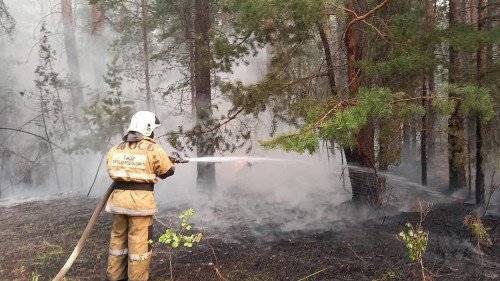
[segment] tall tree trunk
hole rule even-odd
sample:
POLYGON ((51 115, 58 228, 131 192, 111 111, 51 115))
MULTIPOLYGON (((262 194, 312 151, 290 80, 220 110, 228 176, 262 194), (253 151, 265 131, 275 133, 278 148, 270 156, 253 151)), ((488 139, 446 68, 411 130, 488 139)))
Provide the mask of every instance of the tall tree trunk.
MULTIPOLYGON (((449 132, 448 136, 449 156, 449 191, 455 191, 466 186, 466 178, 464 158, 464 128, 463 119, 459 113, 460 107, 461 105, 459 100, 455 109, 448 121, 448 128, 449 132)), ((449 82, 453 84, 460 84, 463 80, 464 69, 463 64, 464 64, 463 57, 453 46, 449 46, 449 60, 450 64, 449 71, 449 82)), ((449 0, 449 27, 452 28, 460 23, 460 19, 462 14, 461 7, 462 0, 449 0)))
MULTIPOLYGON (((434 158, 435 156, 436 141, 435 138, 436 134, 432 132, 432 128, 433 129, 436 122, 436 115, 435 111, 427 106, 426 111, 427 120, 426 129, 426 153, 426 158, 434 158)), ((429 29, 434 29, 436 24, 436 0, 426 0, 426 27, 429 29)), ((434 71, 430 71, 425 73, 427 80, 427 92, 432 94, 435 90, 434 71)), ((428 49, 429 54, 434 54, 435 46, 430 46, 429 51, 428 49)))
MULTIPOLYGON (((347 54, 348 68, 348 82, 349 88, 351 95, 357 95, 358 91, 358 82, 357 78, 358 74, 358 69, 355 65, 357 59, 357 55, 356 51, 358 42, 354 33, 353 25, 354 17, 351 13, 349 19, 350 23, 348 24, 344 39, 344 43, 346 47, 347 54)), ((355 6, 353 1, 348 1, 348 9, 355 12, 355 6)))
POLYGON ((427 80, 425 74, 422 83, 422 107, 424 108, 425 112, 422 117, 421 144, 420 148, 421 164, 421 181, 422 185, 427 186, 427 131, 428 127, 427 122, 428 111, 427 100, 428 95, 427 80))
MULTIPOLYGON (((353 195, 352 199, 354 203, 372 206, 378 206, 382 204, 383 193, 383 183, 378 177, 375 164, 374 133, 374 126, 372 122, 368 124, 356 134, 356 146, 353 148, 347 148, 344 150, 347 162, 349 166, 349 176, 351 180, 352 191, 353 195)), ((387 4, 390 0, 385 0, 373 9, 359 16, 349 12, 348 22, 344 38, 344 43, 346 47, 348 66, 348 78, 350 94, 355 97, 358 93, 358 80, 359 70, 355 63, 363 56, 357 51, 363 49, 363 42, 359 42, 357 38, 359 35, 354 32, 354 25, 359 22, 373 15, 379 9, 387 4)), ((355 5, 354 1, 348 1, 347 8, 351 11, 356 11, 355 5)), ((364 7, 367 2, 362 2, 364 7)))
POLYGON ((102 36, 103 34, 104 29, 105 11, 103 5, 102 0, 101 0, 96 3, 91 5, 91 21, 92 19, 91 35, 96 36, 102 36))
POLYGON ((337 94, 335 82, 334 61, 331 53, 333 45, 331 36, 330 21, 329 15, 326 12, 327 6, 325 6, 325 16, 322 22, 318 23, 318 27, 319 33, 323 46, 323 47, 327 69, 330 91, 333 96, 337 94))
MULTIPOLYGON (((422 116, 421 145, 420 149, 421 155, 421 181, 423 186, 427 185, 427 172, 428 132, 429 126, 428 122, 429 110, 428 101, 427 99, 429 95, 429 88, 428 84, 430 79, 428 77, 428 71, 424 71, 423 79, 422 84, 422 106, 425 111, 424 115, 422 116)), ((425 27, 428 32, 434 28, 435 20, 435 0, 426 0, 426 16, 425 27)), ((431 56, 434 52, 434 46, 430 46, 428 52, 431 56)))
MULTIPOLYGON (((427 116, 428 114, 427 123, 427 155, 430 160, 434 159, 436 155, 436 139, 437 133, 433 132, 434 127, 436 126, 437 120, 437 113, 432 107, 428 107, 427 116)), ((427 81, 428 91, 431 94, 435 92, 435 88, 434 75, 432 72, 429 76, 427 81)))
MULTIPOLYGON (((195 29, 194 31, 195 14, 191 5, 186 6, 184 14, 185 18, 186 34, 189 57, 190 88, 191 96, 191 112, 194 118, 196 118, 196 95, 195 72, 195 29)), ((193 1, 189 1, 190 3, 193 1)))
MULTIPOLYGON (((105 13, 104 6, 102 0, 101 0, 94 4, 91 5, 91 17, 92 25, 91 30, 92 50, 91 50, 94 55, 100 58, 104 57, 106 52, 105 47, 104 37, 105 19, 105 13)), ((105 66, 105 62, 102 60, 96 60, 93 65, 95 86, 99 87, 103 85, 103 80, 102 75, 104 74, 105 66)))
MULTIPOLYGON (((200 117, 202 110, 205 117, 212 118, 211 99, 210 68, 210 54, 208 33, 210 26, 209 14, 210 0, 195 0, 195 19, 194 23, 195 37, 195 75, 196 97, 197 124, 203 128, 203 124, 200 117)), ((215 187, 215 165, 212 163, 206 163, 198 162, 197 167, 197 180, 198 186, 209 187, 215 187)), ((210 140, 206 135, 200 134, 197 143, 197 157, 213 156, 214 152, 214 147, 210 144, 210 140)))
POLYGON ((72 8, 71 0, 61 0, 62 14, 63 25, 64 33, 64 38, 69 69, 69 74, 71 86, 71 92, 74 115, 80 114, 80 108, 82 104, 83 100, 83 95, 82 91, 81 82, 80 69, 75 37, 73 21, 72 8))
POLYGON ((356 147, 351 149, 349 148, 344 150, 347 162, 349 166, 348 171, 352 189, 352 201, 355 203, 374 207, 382 204, 382 187, 376 172, 375 163, 374 138, 374 128, 373 124, 368 125, 357 134, 356 138, 357 140, 356 147))
MULTIPOLYGON (((476 170, 475 193, 476 204, 483 204, 485 201, 485 153, 483 144, 484 140, 485 130, 478 113, 475 117, 476 127, 476 170)), ((485 57, 486 55, 482 41, 477 52, 477 73, 479 85, 483 85, 483 80, 485 69, 485 57)), ((486 0, 478 0, 477 4, 478 20, 478 32, 485 32, 485 27, 486 15, 485 11, 486 7, 486 0)))
MULTIPOLYGON (((335 69, 336 85, 338 89, 346 89, 348 85, 347 64, 347 53, 344 42, 344 31, 346 30, 347 24, 345 20, 341 17, 336 17, 336 33, 335 48, 337 51, 336 62, 335 60, 336 67, 335 69)), ((346 90, 339 92, 340 98, 348 98, 348 94, 346 90)))
POLYGON ((151 111, 152 107, 152 95, 150 86, 149 67, 149 54, 148 45, 147 22, 147 5, 146 0, 141 0, 141 14, 142 18, 143 40, 143 45, 144 67, 145 81, 146 99, 146 103, 147 109, 151 111))

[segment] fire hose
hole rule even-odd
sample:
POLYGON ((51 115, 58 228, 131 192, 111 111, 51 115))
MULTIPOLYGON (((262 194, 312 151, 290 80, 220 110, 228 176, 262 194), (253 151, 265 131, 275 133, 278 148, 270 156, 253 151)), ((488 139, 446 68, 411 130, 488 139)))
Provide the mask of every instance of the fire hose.
MULTIPOLYGON (((67 273, 80 253, 90 234, 95 224, 109 197, 114 190, 114 186, 112 183, 108 188, 95 209, 82 235, 69 258, 56 276, 52 281, 61 281, 67 273)), ((188 163, 190 159, 184 158, 179 158, 169 157, 170 161, 174 163, 188 163)))

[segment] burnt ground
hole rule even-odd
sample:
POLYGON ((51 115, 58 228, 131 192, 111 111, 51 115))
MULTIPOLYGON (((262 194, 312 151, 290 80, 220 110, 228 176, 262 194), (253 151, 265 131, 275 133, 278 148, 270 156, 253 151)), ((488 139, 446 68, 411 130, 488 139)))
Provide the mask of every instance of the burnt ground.
MULTIPOLYGON (((421 280, 419 264, 410 262, 404 243, 396 237, 396 233, 405 229, 404 224, 408 222, 417 223, 420 216, 419 212, 398 212, 392 215, 385 210, 367 220, 339 220, 323 230, 291 231, 272 231, 279 228, 275 223, 257 225, 247 224, 242 219, 231 228, 237 238, 229 239, 215 228, 194 229, 205 233, 204 240, 190 248, 178 248, 172 254, 172 266, 174 281, 210 280, 246 280, 250 281, 267 280, 421 280)), ((29 202, 0 207, 0 280, 51 280, 70 255, 99 200, 82 197, 29 202)), ((429 232, 429 243, 424 258, 424 264, 433 280, 500 280, 500 215, 486 215, 483 222, 490 228, 489 233, 495 244, 490 248, 482 247, 482 260, 476 248, 476 241, 463 224, 464 217, 473 211, 474 205, 459 202, 455 203, 434 205, 424 222, 424 229, 429 232)), ((111 215, 103 213, 78 259, 68 273, 66 280, 105 280, 105 274, 111 215)), ((166 245, 155 243, 153 262, 151 268, 152 280, 170 280, 169 249, 166 245)), ((164 228, 158 220, 155 224, 155 242, 164 228)), ((348 203, 339 207, 348 212, 355 211, 348 203)), ((179 215, 180 210, 168 210, 168 213, 179 215)))

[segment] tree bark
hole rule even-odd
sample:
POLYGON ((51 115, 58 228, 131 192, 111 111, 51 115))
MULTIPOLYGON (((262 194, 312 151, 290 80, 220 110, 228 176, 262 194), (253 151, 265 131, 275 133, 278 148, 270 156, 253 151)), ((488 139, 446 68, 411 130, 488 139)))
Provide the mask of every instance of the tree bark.
POLYGON ((102 36, 103 34, 104 29, 105 25, 104 26, 105 15, 105 11, 103 6, 102 1, 98 1, 96 4, 92 4, 91 7, 91 21, 92 19, 91 35, 96 36, 102 36))
POLYGON ((81 84, 80 68, 75 38, 73 21, 71 0, 61 0, 62 15, 64 34, 64 38, 66 50, 67 59, 69 68, 69 73, 71 88, 71 92, 74 115, 80 114, 80 108, 82 104, 83 100, 83 96, 81 84))
POLYGON ((427 99, 428 95, 427 80, 425 74, 422 83, 422 106, 425 111, 424 115, 422 116, 421 145, 420 149, 421 163, 421 182, 423 186, 427 186, 427 131, 428 125, 427 127, 428 119, 427 121, 428 112, 427 99))
MULTIPOLYGON (((426 76, 429 71, 425 70, 424 69, 424 73, 422 83, 422 106, 425 111, 424 115, 422 116, 421 145, 420 149, 421 159, 421 181, 422 185, 427 186, 427 172, 428 134, 429 124, 428 120, 429 112, 428 100, 427 99, 429 95, 429 88, 428 84, 430 79, 426 76)), ((425 27, 427 31, 429 31, 434 28, 435 20, 435 0, 426 0, 426 16, 425 27)), ((431 56, 434 52, 434 46, 430 46, 428 52, 431 56)))
POLYGON ((330 26, 330 20, 329 16, 326 12, 326 5, 325 8, 325 17, 323 21, 318 24, 318 28, 320 37, 322 42, 327 68, 330 91, 333 96, 337 94, 335 81, 334 62, 331 52, 333 46, 332 42, 330 26))
POLYGON ((141 0, 141 11, 142 21, 143 41, 143 45, 144 67, 145 80, 146 102, 146 106, 148 110, 152 111, 152 95, 150 86, 149 67, 149 54, 148 45, 147 22, 147 5, 146 0, 141 0))
POLYGON ((376 172, 375 162, 374 141, 374 128, 373 124, 368 125, 357 134, 356 138, 357 140, 356 147, 352 149, 348 148, 344 150, 347 162, 349 166, 348 171, 352 189, 352 203, 374 207, 382 205, 382 192, 383 188, 376 172))
MULTIPOLYGON (((449 191, 455 191, 466 186, 466 181, 465 164, 463 160, 465 151, 463 138, 464 134, 464 128, 463 119, 459 113, 461 104, 458 100, 455 111, 453 112, 448 121, 448 128, 449 132, 448 136, 449 156, 449 191)), ((449 60, 450 64, 449 71, 449 82, 452 84, 460 84, 463 80, 463 76, 464 72, 463 65, 464 64, 463 57, 453 46, 449 46, 449 60)), ((460 23, 462 13, 461 9, 462 5, 460 0, 449 0, 449 27, 452 28, 460 23)))
MULTIPOLYGON (((358 70, 355 65, 355 63, 357 60, 357 53, 356 51, 358 43, 355 36, 353 28, 353 24, 349 23, 346 30, 344 39, 344 43, 346 47, 347 54, 348 68, 348 76, 349 88, 351 95, 356 95, 358 92, 358 87, 357 80, 358 70)), ((355 7, 353 1, 348 1, 348 9, 354 11, 355 7)), ((351 13, 349 17, 350 22, 354 22, 354 17, 351 13)))
MULTIPOLYGON (((435 157, 436 135, 432 130, 434 128, 436 121, 436 113, 433 109, 428 106, 426 113, 427 115, 427 130, 426 134, 427 140, 427 157, 431 159, 435 157)), ((436 0, 426 0, 427 11, 426 12, 426 27, 429 29, 435 29, 436 23, 436 0)), ((425 73, 427 80, 427 91, 431 94, 435 91, 434 70, 425 73)), ((435 46, 430 46, 428 51, 433 57, 435 50, 435 46)))
POLYGON ((195 32, 194 28, 195 14, 191 5, 187 5, 187 6, 184 12, 185 19, 186 33, 187 42, 189 55, 189 66, 190 80, 191 102, 191 112, 195 120, 196 118, 196 96, 195 73, 195 32))
MULTIPOLYGON (((359 131, 356 135, 356 144, 355 148, 347 148, 344 150, 347 162, 349 166, 349 176, 351 180, 352 192, 352 199, 353 203, 371 206, 373 207, 382 205, 384 182, 377 176, 374 143, 374 125, 370 122, 367 126, 359 131)), ((358 80, 359 70, 355 63, 362 58, 362 54, 357 51, 367 47, 357 40, 359 35, 354 32, 354 25, 372 16, 375 12, 389 3, 389 0, 385 0, 371 10, 358 16, 354 1, 347 2, 347 9, 350 10, 344 39, 344 43, 346 47, 348 66, 348 74, 349 88, 351 96, 356 96, 358 93, 358 80)), ((362 2, 361 5, 366 6, 366 2, 362 2)))
MULTIPOLYGON (((196 97, 197 125, 203 127, 203 124, 200 113, 203 111, 204 118, 212 118, 211 99, 210 66, 210 53, 208 32, 210 27, 209 12, 210 0, 195 0, 195 19, 194 23, 195 37, 195 77, 196 97)), ((206 187, 211 188, 215 187, 215 165, 212 163, 204 163, 198 162, 197 169, 197 183, 199 187, 206 187)), ((214 152, 214 148, 210 141, 206 135, 200 134, 197 143, 197 157, 213 156, 214 152)))
MULTIPOLYGON (((483 144, 484 140, 485 130, 479 114, 476 114, 475 118, 476 126, 476 168, 475 191, 476 204, 483 204, 485 201, 485 153, 483 144)), ((480 46, 477 52, 477 73, 479 85, 482 85, 485 71, 485 58, 486 56, 483 44, 480 41, 480 46)), ((485 31, 486 10, 486 0, 478 0, 477 4, 478 20, 478 31, 481 32, 485 31)))

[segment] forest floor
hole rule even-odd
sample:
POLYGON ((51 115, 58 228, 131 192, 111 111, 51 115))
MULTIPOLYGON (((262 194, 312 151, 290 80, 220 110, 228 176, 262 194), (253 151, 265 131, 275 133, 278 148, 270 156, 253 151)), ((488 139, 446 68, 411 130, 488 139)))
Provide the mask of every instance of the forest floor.
MULTIPOLYGON (((386 210, 378 212, 369 219, 344 219, 331 224, 328 230, 276 231, 276 223, 260 225, 246 224, 242 218, 230 229, 233 239, 227 239, 227 232, 223 235, 216 229, 204 229, 204 239, 190 248, 178 247, 171 255, 173 281, 192 281, 225 280, 229 281, 314 280, 422 280, 419 264, 410 262, 404 242, 397 238, 397 233, 404 230, 406 221, 414 225, 421 219, 419 210, 391 213, 386 210), (255 228, 262 230, 256 234, 255 228)), ((28 202, 0 207, 0 280, 52 280, 69 256, 81 235, 99 199, 79 197, 28 202)), ((476 240, 463 222, 466 215, 474 211, 475 206, 462 202, 435 204, 423 222, 423 229, 429 232, 429 242, 424 258, 424 263, 429 280, 500 280, 500 215, 486 215, 483 219, 494 246, 476 249, 476 240)), ((112 219, 111 214, 103 213, 80 255, 64 280, 105 280, 109 235, 112 219)), ((170 280, 170 259, 167 245, 155 243, 151 272, 151 281, 170 280)), ((164 230, 160 222, 155 222, 155 242, 164 230)), ((346 203, 335 208, 343 208, 345 212, 354 212, 353 207, 346 203)), ((181 210, 167 210, 173 215, 182 213, 181 210)))

